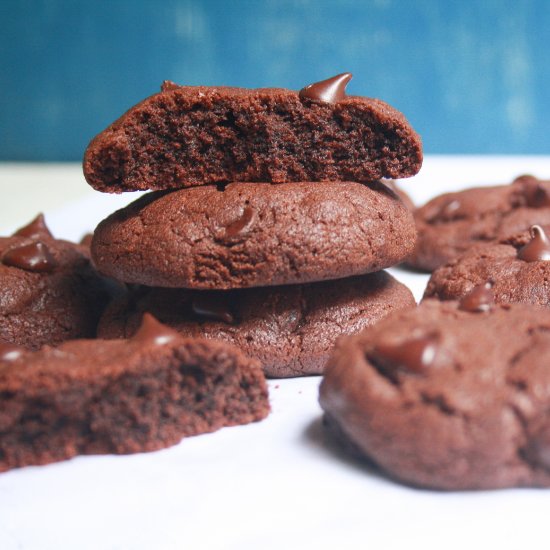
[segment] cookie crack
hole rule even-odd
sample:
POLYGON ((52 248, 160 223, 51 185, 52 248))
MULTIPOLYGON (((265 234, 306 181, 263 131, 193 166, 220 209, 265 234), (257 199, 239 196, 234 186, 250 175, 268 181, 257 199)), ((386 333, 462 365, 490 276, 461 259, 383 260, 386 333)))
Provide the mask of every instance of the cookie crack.
POLYGON ((447 416, 455 416, 464 417, 464 415, 459 413, 456 408, 451 405, 447 400, 445 396, 442 393, 432 394, 421 390, 420 394, 420 398, 422 403, 428 406, 434 407, 438 410, 443 414, 447 416))

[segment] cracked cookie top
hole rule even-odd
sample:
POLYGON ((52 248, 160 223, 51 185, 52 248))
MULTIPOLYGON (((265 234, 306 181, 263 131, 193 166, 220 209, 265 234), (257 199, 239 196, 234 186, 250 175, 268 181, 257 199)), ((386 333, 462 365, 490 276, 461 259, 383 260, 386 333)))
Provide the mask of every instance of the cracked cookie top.
POLYGON ((520 304, 492 305, 490 295, 478 289, 475 298, 459 302, 424 301, 418 308, 394 313, 358 335, 341 340, 329 360, 320 389, 320 402, 329 424, 390 476, 412 485, 441 489, 475 489, 520 486, 550 486, 550 423, 547 413, 550 403, 550 309, 520 304))

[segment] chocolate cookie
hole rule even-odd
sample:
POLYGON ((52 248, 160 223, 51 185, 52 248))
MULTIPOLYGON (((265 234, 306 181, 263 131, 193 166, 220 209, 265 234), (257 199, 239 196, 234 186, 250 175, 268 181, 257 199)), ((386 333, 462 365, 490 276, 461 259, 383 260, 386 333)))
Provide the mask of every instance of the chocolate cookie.
POLYGON ((492 241, 527 229, 534 224, 550 224, 550 181, 539 180, 532 176, 520 176, 509 185, 468 189, 460 192, 441 195, 433 199, 414 213, 418 231, 418 239, 415 251, 407 263, 416 268, 432 271, 476 244, 492 241))
POLYGON ((122 454, 157 450, 175 444, 183 437, 213 431, 220 428, 260 420, 268 414, 269 408, 266 384, 259 362, 246 357, 235 347, 211 340, 187 339, 157 322, 150 316, 146 316, 140 329, 131 340, 79 340, 65 343, 57 348, 46 347, 35 353, 12 349, 5 353, 0 344, 0 471, 35 464, 44 464, 69 458, 79 454, 118 453, 122 454))
MULTIPOLYGON (((487 283, 497 303, 509 303, 516 302, 550 306, 550 244, 544 228, 534 225, 530 232, 524 232, 494 244, 478 245, 434 271, 428 283, 424 296, 426 298, 433 297, 443 300, 457 299, 469 293, 475 286, 487 283)), ((546 231, 550 231, 550 226, 546 226, 546 231)))
POLYGON ((106 304, 117 290, 117 286, 99 275, 91 264, 87 247, 54 238, 46 226, 42 214, 28 225, 20 229, 12 237, 0 237, 0 338, 30 349, 37 349, 45 344, 55 345, 69 339, 94 336, 98 320, 106 304))
POLYGON ((380 184, 366 185, 348 182, 324 182, 313 185, 306 183, 269 184, 265 183, 233 183, 223 189, 212 186, 204 186, 167 193, 161 192, 147 194, 125 208, 111 215, 97 226, 92 243, 92 255, 100 271, 128 283, 167 287, 203 289, 223 289, 300 283, 345 277, 379 270, 398 263, 413 250, 416 233, 412 215, 395 196, 380 184))
POLYGON ((251 89, 223 87, 181 86, 165 81, 161 91, 138 104, 92 140, 84 156, 84 174, 89 184, 100 191, 111 192, 171 189, 213 183, 241 182, 350 181, 368 182, 385 177, 407 177, 417 173, 422 163, 421 141, 402 114, 380 100, 345 95, 345 86, 352 76, 348 73, 309 86, 298 92, 279 88, 251 89))
POLYGON ((339 336, 353 334, 383 318, 391 311, 415 305, 414 297, 408 289, 384 271, 373 274, 340 280, 310 284, 222 291, 195 291, 142 287, 133 290, 126 296, 112 303, 105 312, 98 326, 98 336, 102 338, 130 337, 136 330, 144 312, 149 312, 161 321, 184 335, 221 339, 236 344, 249 356, 259 358, 267 375, 273 377, 287 377, 322 373, 330 350, 339 336))
POLYGON ((341 340, 328 363, 320 389, 320 402, 330 425, 350 439, 361 452, 391 476, 408 484, 439 489, 484 489, 518 486, 550 486, 550 419, 547 414, 550 404, 550 309, 522 304, 494 305, 482 294, 477 296, 467 296, 461 303, 426 300, 417 308, 394 313, 358 335, 341 340))

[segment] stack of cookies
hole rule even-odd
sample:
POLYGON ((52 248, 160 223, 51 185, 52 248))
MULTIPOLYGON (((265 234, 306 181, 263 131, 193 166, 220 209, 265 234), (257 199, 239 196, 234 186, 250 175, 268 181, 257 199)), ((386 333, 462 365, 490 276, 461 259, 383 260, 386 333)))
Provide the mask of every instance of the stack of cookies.
POLYGON ((161 91, 135 106, 93 140, 86 151, 84 166, 85 179, 97 190, 115 193, 134 190, 152 191, 100 223, 91 244, 94 261, 101 272, 128 284, 128 293, 110 305, 100 321, 98 336, 105 338, 130 337, 138 328, 145 311, 182 334, 222 339, 239 345, 248 355, 259 358, 267 375, 278 377, 321 373, 333 343, 340 335, 355 333, 396 309, 415 306, 411 292, 382 270, 406 259, 415 247, 416 231, 411 213, 381 179, 413 176, 422 163, 421 141, 401 113, 379 100, 345 95, 345 88, 352 76, 347 73, 303 88, 299 93, 284 89, 245 89, 221 87, 187 87, 165 82, 161 91))

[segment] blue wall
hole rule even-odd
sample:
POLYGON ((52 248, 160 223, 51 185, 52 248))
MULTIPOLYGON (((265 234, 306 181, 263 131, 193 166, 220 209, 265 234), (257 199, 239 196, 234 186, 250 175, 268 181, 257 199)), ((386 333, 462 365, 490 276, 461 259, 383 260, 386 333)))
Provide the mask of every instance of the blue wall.
POLYGON ((137 101, 156 91, 164 78, 187 84, 222 84, 252 87, 279 86, 297 89, 308 83, 348 70, 354 74, 348 93, 380 97, 403 111, 423 138, 426 153, 550 153, 550 2, 546 0, 420 1, 364 0, 237 1, 225 0, 112 1, 83 2, 64 0, 0 0, 0 160, 78 160, 90 138, 137 101))

